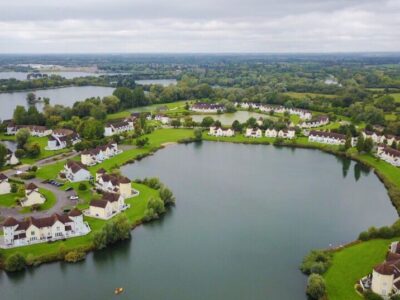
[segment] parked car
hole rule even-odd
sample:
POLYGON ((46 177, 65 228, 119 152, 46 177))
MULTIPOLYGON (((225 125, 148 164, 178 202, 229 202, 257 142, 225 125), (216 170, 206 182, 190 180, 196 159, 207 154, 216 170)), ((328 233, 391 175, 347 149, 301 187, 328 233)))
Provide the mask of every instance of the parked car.
POLYGON ((79 196, 75 195, 73 195, 68 198, 71 200, 78 200, 79 198, 79 196))

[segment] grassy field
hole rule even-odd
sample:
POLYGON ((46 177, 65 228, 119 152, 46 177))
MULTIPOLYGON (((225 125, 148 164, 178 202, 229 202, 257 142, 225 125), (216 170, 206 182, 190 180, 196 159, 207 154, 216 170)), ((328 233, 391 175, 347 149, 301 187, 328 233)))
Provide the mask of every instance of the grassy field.
POLYGON ((400 102, 400 93, 391 93, 393 94, 389 94, 393 97, 394 97, 394 98, 396 102, 400 102))
MULTIPOLYGON (((31 259, 37 259, 43 256, 56 255, 58 252, 61 244, 64 244, 66 251, 81 247, 87 249, 91 247, 94 233, 102 228, 107 221, 100 220, 98 219, 85 217, 85 221, 87 221, 92 229, 91 233, 85 236, 69 239, 65 241, 60 241, 52 243, 46 243, 17 248, 14 249, 0 250, 0 254, 6 258, 10 255, 17 252, 20 253, 26 257, 29 255, 31 259)), ((150 197, 158 197, 158 192, 140 184, 134 184, 134 188, 140 192, 139 196, 128 199, 125 201, 132 206, 129 209, 122 213, 126 215, 132 224, 133 224, 142 219, 150 197)))
POLYGON ((8 194, 0 195, 0 206, 7 207, 11 207, 16 206, 18 197, 19 196, 15 193, 10 193, 8 194))
POLYGON ((329 300, 355 300, 362 299, 355 291, 354 286, 358 280, 371 272, 373 267, 384 260, 389 245, 391 241, 379 239, 360 243, 334 253, 332 266, 329 269, 324 275, 326 281, 329 300))

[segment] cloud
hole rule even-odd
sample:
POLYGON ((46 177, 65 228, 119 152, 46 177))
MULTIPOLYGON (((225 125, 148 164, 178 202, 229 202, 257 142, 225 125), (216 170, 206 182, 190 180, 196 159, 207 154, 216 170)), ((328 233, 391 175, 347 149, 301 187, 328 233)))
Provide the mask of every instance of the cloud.
POLYGON ((359 1, 347 0, 329 1, 305 0, 301 1, 289 0, 273 1, 251 0, 246 1, 230 0, 217 0, 191 1, 175 0, 165 1, 119 0, 115 1, 93 0, 70 1, 62 7, 57 6, 56 1, 44 0, 29 1, 20 0, 9 3, 0 3, 0 10, 8 12, 0 15, 0 52, 6 53, 17 52, 150 52, 317 52, 396 51, 400 50, 400 9, 399 1, 392 0, 382 1, 359 1))

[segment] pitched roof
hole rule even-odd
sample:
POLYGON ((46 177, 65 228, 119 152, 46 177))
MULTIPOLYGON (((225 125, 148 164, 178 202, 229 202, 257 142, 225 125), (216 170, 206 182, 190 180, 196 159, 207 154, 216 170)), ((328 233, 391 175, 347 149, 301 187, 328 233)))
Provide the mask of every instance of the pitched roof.
POLYGON ((38 187, 32 182, 30 183, 26 186, 26 190, 34 190, 38 188, 38 187))
POLYGON ((6 174, 1 173, 0 174, 0 180, 4 180, 9 178, 5 175, 6 174))
POLYGON ((108 201, 104 200, 91 200, 90 202, 90 206, 104 208, 107 206, 108 201))
POLYGON ((27 230, 31 224, 39 228, 48 227, 52 226, 53 225, 58 221, 59 221, 64 224, 71 222, 72 222, 68 215, 64 215, 54 214, 53 215, 41 218, 39 218, 29 217, 27 220, 19 221, 13 218, 9 218, 4 222, 3 226, 14 226, 18 225, 17 230, 27 230))
POLYGON ((74 173, 76 173, 82 169, 87 170, 87 168, 80 162, 74 161, 72 160, 68 160, 66 164, 69 169, 74 173))
POLYGON ((110 202, 114 202, 118 201, 118 200, 120 197, 120 195, 115 193, 108 193, 107 192, 103 193, 103 195, 102 200, 110 202))
POLYGON ((75 208, 71 210, 68 214, 68 216, 74 217, 82 215, 82 213, 79 209, 75 208))
POLYGON ((9 217, 4 221, 3 226, 8 227, 9 227, 13 226, 18 225, 18 221, 14 218, 13 217, 9 217))
POLYGON ((374 267, 374 270, 378 273, 382 275, 392 275, 394 271, 394 266, 385 262, 374 267))
POLYGON ((103 168, 100 168, 99 171, 98 169, 96 173, 99 174, 105 174, 106 172, 107 171, 103 168))

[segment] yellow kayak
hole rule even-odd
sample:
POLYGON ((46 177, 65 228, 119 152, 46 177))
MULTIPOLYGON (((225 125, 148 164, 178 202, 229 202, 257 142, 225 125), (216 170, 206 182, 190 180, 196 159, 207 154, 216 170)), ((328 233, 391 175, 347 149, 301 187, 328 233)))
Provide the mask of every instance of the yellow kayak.
POLYGON ((124 290, 122 287, 118 287, 120 288, 116 288, 114 291, 114 294, 117 295, 121 294, 124 290))

